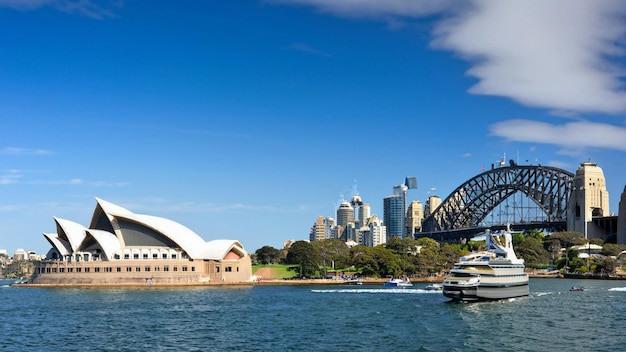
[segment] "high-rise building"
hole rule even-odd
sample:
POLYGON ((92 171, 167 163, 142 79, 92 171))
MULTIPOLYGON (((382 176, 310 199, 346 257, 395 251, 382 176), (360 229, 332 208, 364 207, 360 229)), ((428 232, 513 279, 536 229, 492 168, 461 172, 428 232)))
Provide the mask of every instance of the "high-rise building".
POLYGON ((431 195, 426 202, 424 212, 424 217, 427 217, 434 212, 437 208, 442 202, 441 198, 435 195, 431 195))
POLYGON ((407 210, 406 223, 406 232, 407 236, 415 238, 415 234, 421 231, 422 224, 424 217, 424 212, 423 207, 421 201, 415 200, 410 203, 407 210))
POLYGON ((358 218, 359 224, 361 227, 366 226, 367 220, 371 215, 371 209, 370 204, 366 203, 364 203, 359 207, 358 214, 358 218))
POLYGON ((335 226, 334 218, 319 216, 310 231, 310 241, 318 241, 333 238, 333 229, 335 226))
MULTIPOLYGON (((383 199, 384 211, 384 224, 387 229, 387 237, 404 237, 405 213, 405 196, 404 192, 399 194, 395 194, 388 196, 383 199)), ((394 192, 396 189, 394 186, 394 192)))
POLYGON ((568 231, 575 231, 582 232, 586 238, 602 238, 602 232, 592 220, 593 217, 609 216, 609 197, 604 176, 603 171, 597 164, 590 162, 584 162, 576 171, 573 182, 573 186, 568 203, 567 220, 567 227, 568 231))
POLYGON ((352 205, 348 202, 347 201, 343 201, 337 210, 337 225, 339 225, 344 227, 350 222, 354 222, 354 209, 352 205))
POLYGON ((382 244, 386 243, 387 238, 386 231, 386 227, 380 219, 376 215, 372 215, 367 221, 367 229, 363 232, 362 239, 362 245, 373 247, 382 244))

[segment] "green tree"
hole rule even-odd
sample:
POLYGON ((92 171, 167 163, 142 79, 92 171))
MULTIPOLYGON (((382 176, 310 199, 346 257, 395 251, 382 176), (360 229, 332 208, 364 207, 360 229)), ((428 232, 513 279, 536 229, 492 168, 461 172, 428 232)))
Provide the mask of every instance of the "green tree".
POLYGON ((315 241, 311 243, 317 250, 320 255, 320 265, 331 266, 334 262, 334 268, 345 268, 349 266, 350 260, 350 250, 344 241, 336 239, 323 239, 325 240, 315 241))
POLYGON ((440 255, 440 262, 442 265, 442 269, 446 272, 453 268, 454 264, 459 261, 459 259, 461 256, 461 250, 458 245, 453 245, 445 242, 441 248, 440 255))
POLYGON ((561 248, 565 248, 586 243, 585 237, 583 233, 578 232, 574 231, 567 231, 563 232, 558 232, 554 233, 546 238, 546 239, 551 241, 558 240, 561 248))
POLYGON ((611 274, 615 272, 616 266, 616 261, 614 258, 608 257, 604 256, 606 257, 601 257, 594 260, 594 273, 599 274, 611 274))
POLYGON ((278 263, 281 256, 281 251, 277 249, 270 246, 265 246, 256 250, 255 254, 257 261, 262 264, 273 264, 278 263))
POLYGON ((542 264, 550 264, 551 262, 550 253, 544 248, 542 243, 537 238, 531 237, 525 237, 522 242, 518 244, 515 248, 516 255, 524 259, 526 265, 530 266, 534 266, 542 264))
POLYGON ((626 245, 622 244, 619 244, 605 243, 602 250, 602 254, 606 256, 618 256, 622 251, 626 250, 626 245))
POLYGON ((290 264, 298 265, 299 277, 313 277, 318 269, 319 255, 315 247, 306 241, 297 241, 292 244, 288 251, 286 259, 287 263, 290 264))
POLYGON ((381 245, 373 248, 374 257, 378 264, 378 276, 383 277, 390 276, 394 277, 398 277, 403 274, 402 272, 402 268, 400 264, 400 259, 390 250, 381 245))
POLYGON ((378 262, 374 254, 374 249, 371 247, 359 245, 350 249, 351 259, 352 264, 365 276, 378 276, 379 268, 378 262))

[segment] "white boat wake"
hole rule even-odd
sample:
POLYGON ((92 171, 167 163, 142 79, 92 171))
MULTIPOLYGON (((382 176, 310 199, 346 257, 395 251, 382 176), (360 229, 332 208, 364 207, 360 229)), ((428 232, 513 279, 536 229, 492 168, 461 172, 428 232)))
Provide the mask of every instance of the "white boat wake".
POLYGON ((617 288, 611 288, 607 290, 609 291, 615 291, 626 292, 626 287, 615 287, 617 288))
POLYGON ((317 289, 311 290, 311 292, 320 293, 363 293, 386 294, 441 294, 441 292, 431 290, 419 289, 408 289, 406 288, 402 289, 397 289, 381 288, 379 289, 317 289))

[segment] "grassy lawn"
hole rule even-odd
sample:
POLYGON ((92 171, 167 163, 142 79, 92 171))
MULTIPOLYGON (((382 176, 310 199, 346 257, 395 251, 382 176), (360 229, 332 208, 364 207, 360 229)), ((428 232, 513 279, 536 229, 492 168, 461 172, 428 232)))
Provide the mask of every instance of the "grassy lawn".
POLYGON ((263 278, 268 279, 287 279, 292 278, 297 276, 297 272, 293 270, 289 270, 296 267, 294 265, 272 264, 267 265, 252 265, 252 272, 254 276, 257 272, 262 273, 263 278), (259 272, 260 269, 264 269, 262 270, 259 272))

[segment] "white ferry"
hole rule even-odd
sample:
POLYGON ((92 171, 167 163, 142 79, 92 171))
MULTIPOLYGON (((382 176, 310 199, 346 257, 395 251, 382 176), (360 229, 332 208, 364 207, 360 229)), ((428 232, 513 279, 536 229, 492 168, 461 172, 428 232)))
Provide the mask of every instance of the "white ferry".
POLYGON ((463 257, 454 267, 443 283, 443 294, 455 301, 461 302, 470 301, 495 300, 526 296, 529 296, 528 276, 524 271, 525 267, 523 259, 518 259, 513 250, 511 233, 509 228, 501 234, 494 234, 488 231, 484 234, 487 246, 487 252, 476 253, 463 257), (499 238, 503 236, 504 242, 499 238))

